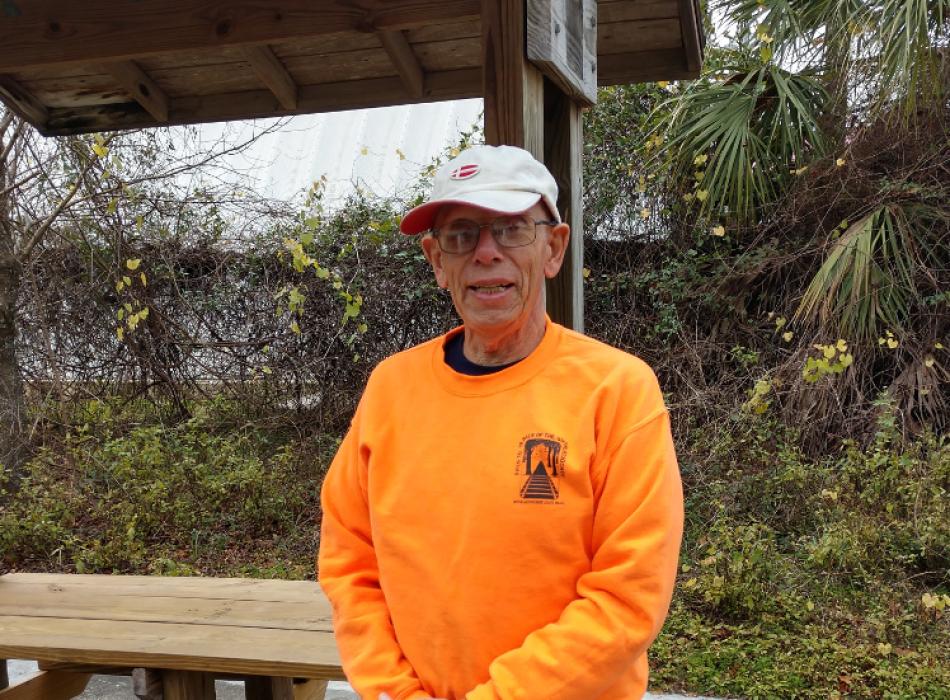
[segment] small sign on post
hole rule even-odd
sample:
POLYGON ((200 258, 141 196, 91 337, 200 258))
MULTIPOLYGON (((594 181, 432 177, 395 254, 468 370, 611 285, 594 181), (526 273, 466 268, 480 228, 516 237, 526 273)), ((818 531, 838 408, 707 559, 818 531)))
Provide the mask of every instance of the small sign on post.
POLYGON ((597 16, 597 0, 527 0, 527 53, 529 60, 573 99, 581 104, 592 105, 596 102, 597 78, 596 56, 597 16))

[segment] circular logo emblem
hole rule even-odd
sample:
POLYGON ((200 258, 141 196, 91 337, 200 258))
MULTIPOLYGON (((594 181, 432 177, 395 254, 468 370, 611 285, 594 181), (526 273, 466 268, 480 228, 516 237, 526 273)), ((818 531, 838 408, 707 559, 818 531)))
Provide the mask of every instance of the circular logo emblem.
POLYGON ((454 180, 465 180, 475 176, 480 170, 480 166, 476 164, 469 164, 458 167, 450 172, 450 178, 454 180))

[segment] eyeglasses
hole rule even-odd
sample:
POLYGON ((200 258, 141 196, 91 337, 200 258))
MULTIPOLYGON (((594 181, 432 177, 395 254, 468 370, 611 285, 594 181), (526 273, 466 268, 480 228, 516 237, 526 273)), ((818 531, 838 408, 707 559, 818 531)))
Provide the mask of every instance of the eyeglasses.
POLYGON ((500 247, 513 248, 527 246, 535 241, 537 234, 536 225, 556 226, 559 222, 551 220, 535 220, 520 216, 504 216, 484 224, 464 219, 453 220, 441 228, 432 230, 432 234, 443 252, 451 254, 462 254, 470 252, 476 248, 483 228, 489 228, 495 241, 500 247))

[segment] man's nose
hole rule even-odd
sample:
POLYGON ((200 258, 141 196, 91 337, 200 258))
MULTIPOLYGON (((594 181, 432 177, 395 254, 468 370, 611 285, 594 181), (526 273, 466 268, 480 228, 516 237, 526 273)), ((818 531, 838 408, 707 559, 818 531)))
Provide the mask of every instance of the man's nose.
POLYGON ((490 228, 486 226, 481 229, 479 238, 473 256, 475 261, 486 264, 500 260, 502 257, 500 248, 493 235, 490 228))

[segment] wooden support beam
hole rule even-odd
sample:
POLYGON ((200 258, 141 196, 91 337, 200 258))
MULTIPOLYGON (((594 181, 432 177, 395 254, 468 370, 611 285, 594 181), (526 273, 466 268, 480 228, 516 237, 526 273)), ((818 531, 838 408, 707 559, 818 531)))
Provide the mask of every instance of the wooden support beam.
POLYGON ((89 681, 90 673, 76 673, 65 671, 38 671, 20 682, 0 691, 0 700, 68 700, 82 693, 89 681))
POLYGON ((402 31, 379 31, 377 35, 403 81, 410 96, 417 98, 423 95, 425 77, 424 72, 405 35, 402 31))
POLYGON ((323 680, 306 680, 296 679, 293 686, 294 696, 294 700, 324 700, 329 681, 323 680))
POLYGON ((683 48, 685 53, 687 67, 690 72, 698 77, 702 67, 703 57, 703 37, 700 15, 701 11, 696 0, 678 0, 679 15, 683 40, 683 48))
POLYGON ((122 61, 102 64, 102 70, 110 75, 158 122, 163 123, 168 121, 169 113, 169 101, 163 90, 133 61, 122 61))
POLYGON ((41 129, 46 123, 49 117, 48 109, 28 91, 9 75, 0 75, 0 97, 22 118, 41 129))
POLYGON ((700 72, 690 70, 686 64, 682 49, 664 49, 666 50, 642 51, 602 55, 598 62, 598 82, 600 86, 664 80, 695 79, 700 72))
POLYGON ((163 695, 164 700, 214 700, 215 696, 214 681, 212 675, 197 671, 162 670, 163 695))
POLYGON ((244 46, 242 53, 258 77, 264 84, 276 97, 284 109, 291 110, 297 109, 298 99, 298 87, 286 69, 270 48, 266 45, 244 46))
POLYGON ((140 700, 163 700, 163 682, 161 672, 156 670, 143 668, 134 668, 132 671, 132 686, 133 694, 140 700))
POLYGON ((245 680, 245 694, 246 700, 294 700, 293 683, 292 678, 287 678, 260 676, 248 676, 245 680))
POLYGON ((525 0, 482 0, 482 52, 485 135, 487 144, 496 145, 507 144, 524 148, 543 161, 543 78, 539 70, 527 61, 525 41, 525 0))
MULTIPOLYGON (((111 104, 92 107, 53 109, 41 133, 47 136, 170 125, 280 116, 295 112, 283 109, 269 89, 198 97, 181 98, 171 101, 168 121, 160 124, 137 104, 111 104)), ((326 112, 401 104, 405 103, 405 86, 399 77, 384 78, 306 86, 299 89, 297 113, 326 112)), ((424 102, 478 97, 481 89, 481 72, 478 68, 426 73, 423 97, 416 101, 424 102)))
POLYGON ((357 2, 315 2, 311 0, 276 0, 272 2, 239 2, 235 0, 137 0, 133 2, 117 2, 113 0, 31 0, 16 2, 16 14, 0 15, 0 74, 46 65, 126 60, 141 56, 246 44, 272 44, 282 40, 349 31, 399 30, 446 22, 479 18, 479 0, 361 0, 357 2))
POLYGON ((582 173, 583 133, 582 113, 580 106, 551 81, 545 80, 545 163, 554 176, 559 190, 557 205, 563 219, 571 228, 570 244, 559 274, 553 279, 547 281, 547 308, 552 319, 579 332, 584 331, 583 296, 583 198, 582 173))

